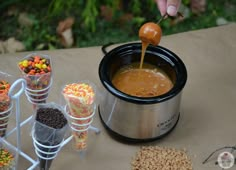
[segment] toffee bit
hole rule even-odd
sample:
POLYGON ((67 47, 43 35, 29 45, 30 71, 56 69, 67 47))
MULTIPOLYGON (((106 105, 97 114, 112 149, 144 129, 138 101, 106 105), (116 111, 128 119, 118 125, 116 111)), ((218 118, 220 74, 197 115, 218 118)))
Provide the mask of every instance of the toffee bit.
POLYGON ((152 170, 156 169, 160 170, 164 169, 173 170, 178 170, 182 169, 187 170, 193 170, 192 163, 185 150, 178 150, 174 148, 161 147, 155 146, 145 146, 147 147, 142 147, 136 154, 131 163, 132 169, 133 170, 145 170, 149 169, 152 170))

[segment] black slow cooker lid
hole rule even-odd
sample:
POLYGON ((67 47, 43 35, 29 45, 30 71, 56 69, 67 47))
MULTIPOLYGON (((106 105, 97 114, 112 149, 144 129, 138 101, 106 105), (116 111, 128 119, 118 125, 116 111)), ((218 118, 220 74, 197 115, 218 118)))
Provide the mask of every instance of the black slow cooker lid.
POLYGON ((112 82, 112 78, 116 71, 122 66, 136 61, 140 61, 141 53, 141 43, 127 43, 129 44, 122 45, 115 48, 106 54, 101 61, 99 67, 99 75, 101 82, 106 89, 112 94, 121 99, 126 101, 138 104, 150 104, 159 103, 167 100, 175 96, 181 92, 185 85, 187 80, 187 71, 185 66, 182 60, 175 54, 169 50, 163 47, 159 46, 155 46, 149 45, 146 51, 145 56, 145 62, 149 62, 154 63, 150 60, 155 60, 157 66, 161 67, 165 67, 165 73, 167 70, 167 73, 174 82, 174 87, 168 92, 162 95, 154 97, 138 97, 129 95, 122 92, 115 88, 112 82))

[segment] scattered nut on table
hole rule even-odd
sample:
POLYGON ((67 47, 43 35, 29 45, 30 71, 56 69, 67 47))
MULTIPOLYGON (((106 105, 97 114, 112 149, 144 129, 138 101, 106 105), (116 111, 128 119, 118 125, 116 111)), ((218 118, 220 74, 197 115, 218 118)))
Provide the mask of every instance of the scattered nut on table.
POLYGON ((193 170, 191 161, 187 154, 185 150, 180 150, 173 148, 162 147, 156 146, 144 146, 137 152, 131 163, 132 170, 193 170))

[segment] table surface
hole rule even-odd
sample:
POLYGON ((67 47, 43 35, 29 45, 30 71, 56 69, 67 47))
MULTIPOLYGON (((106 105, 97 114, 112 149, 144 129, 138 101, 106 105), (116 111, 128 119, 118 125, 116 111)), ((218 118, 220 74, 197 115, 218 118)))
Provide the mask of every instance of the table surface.
MULTIPOLYGON (((224 146, 236 144, 236 137, 235 133, 236 127, 236 111, 235 107, 236 103, 236 79, 235 75, 236 71, 236 24, 233 23, 228 25, 200 30, 181 33, 162 37, 160 45, 165 47, 177 54, 183 61, 187 67, 188 75, 187 83, 184 89, 181 104, 181 117, 174 131, 162 139, 149 143, 135 145, 122 143, 110 137, 102 125, 97 112, 92 125, 101 129, 101 133, 97 135, 91 132, 89 135, 89 144, 87 152, 83 157, 73 150, 71 142, 64 146, 57 157, 53 162, 51 170, 65 170, 68 166, 70 170, 82 169, 87 170, 131 170, 130 163, 135 154, 142 145, 152 145, 172 147, 181 149, 186 148, 192 160, 194 169, 199 170, 215 170, 221 168, 214 164, 219 153, 215 155, 206 165, 201 163, 210 153, 216 149, 224 146)), ((49 51, 41 51, 38 53, 51 55, 52 59, 54 72, 54 80, 48 101, 60 102, 61 97, 60 92, 63 85, 69 83, 81 80, 90 80, 96 85, 98 89, 102 87, 98 75, 98 66, 103 56, 100 45, 99 47, 79 48, 49 51)), ((0 70, 8 73, 19 79, 20 75, 17 64, 23 57, 32 52, 23 52, 25 53, 4 54, 0 55, 0 70)), ((22 128, 22 150, 35 158, 35 156, 30 135, 30 124, 22 128)), ((20 102, 21 106, 22 120, 26 118, 33 113, 31 104, 26 99, 25 95, 22 95, 20 102)), ((30 164, 21 158, 19 169, 26 169, 30 164)), ((14 143, 15 137, 13 133, 8 140, 14 143)), ((9 128, 14 127, 14 117, 13 115, 9 128)), ((119 45, 117 44, 107 48, 110 50, 119 45)))

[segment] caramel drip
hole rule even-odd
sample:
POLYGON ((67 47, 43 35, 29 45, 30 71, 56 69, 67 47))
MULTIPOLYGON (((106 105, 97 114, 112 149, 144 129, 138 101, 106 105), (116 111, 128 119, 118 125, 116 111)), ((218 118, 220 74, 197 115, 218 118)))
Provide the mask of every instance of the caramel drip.
POLYGON ((142 41, 142 48, 141 59, 139 68, 142 69, 144 60, 144 58, 147 46, 149 45, 149 43, 142 41))

